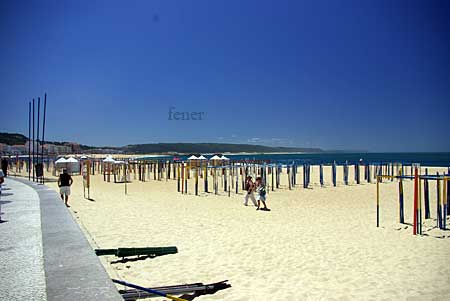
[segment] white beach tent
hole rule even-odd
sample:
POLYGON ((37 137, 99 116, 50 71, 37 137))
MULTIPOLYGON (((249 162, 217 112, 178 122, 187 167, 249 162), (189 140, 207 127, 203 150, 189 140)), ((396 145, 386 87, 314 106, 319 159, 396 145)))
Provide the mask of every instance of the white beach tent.
POLYGON ((56 165, 61 165, 67 163, 67 160, 63 157, 62 157, 57 160, 55 162, 56 165))
POLYGON ((199 158, 194 155, 192 155, 186 160, 198 160, 199 158))
MULTIPOLYGON (((112 164, 117 165, 124 165, 124 169, 128 168, 128 163, 124 161, 119 160, 115 160, 112 164)), ((126 176, 127 175, 126 179, 127 178, 126 182, 131 182, 130 174, 127 172, 126 176)), ((125 178, 124 174, 122 174, 120 180, 120 182, 125 182, 125 178)))
POLYGON ((117 162, 110 156, 107 156, 103 161, 103 162, 108 163, 113 163, 117 162))
POLYGON ((54 162, 54 167, 55 167, 53 171, 53 175, 56 176, 58 171, 59 174, 60 173, 62 173, 62 170, 66 168, 67 168, 67 160, 63 157, 60 158, 54 162))
POLYGON ((207 158, 202 155, 197 158, 200 160, 207 160, 207 158))
POLYGON ((222 155, 221 160, 231 160, 225 156, 223 156, 222 155))
POLYGON ((76 173, 80 173, 80 165, 79 161, 74 158, 75 157, 71 157, 66 160, 66 168, 68 169, 68 173, 71 174, 76 173))
POLYGON ((214 166, 218 166, 222 165, 223 161, 222 161, 221 157, 217 156, 219 155, 215 155, 209 159, 213 165, 214 166))
POLYGON ((102 169, 103 174, 108 176, 108 183, 111 175, 113 171, 112 165, 116 162, 111 156, 107 156, 102 162, 103 162, 102 169))

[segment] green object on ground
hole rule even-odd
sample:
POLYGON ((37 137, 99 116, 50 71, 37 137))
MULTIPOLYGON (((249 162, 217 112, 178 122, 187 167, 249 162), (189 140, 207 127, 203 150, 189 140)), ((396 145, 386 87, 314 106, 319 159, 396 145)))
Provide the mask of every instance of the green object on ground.
POLYGON ((95 249, 96 256, 110 255, 114 255, 118 257, 140 256, 142 255, 155 256, 160 256, 170 254, 174 254, 178 252, 177 247, 173 246, 167 247, 153 247, 131 248, 105 249, 95 249))

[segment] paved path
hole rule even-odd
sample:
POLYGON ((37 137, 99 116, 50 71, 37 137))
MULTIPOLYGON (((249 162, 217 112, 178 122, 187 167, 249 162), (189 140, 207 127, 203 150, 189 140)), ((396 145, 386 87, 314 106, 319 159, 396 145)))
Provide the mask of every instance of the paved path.
POLYGON ((45 274, 44 269, 39 198, 37 193, 33 188, 18 182, 7 179, 3 188, 0 198, 1 210, 3 214, 1 217, 3 222, 0 225, 0 294, 2 300, 46 300, 45 274))
POLYGON ((25 180, 7 177, 0 201, 3 214, 1 219, 7 221, 0 224, 0 299, 5 300, 122 300, 115 287, 80 229, 55 191, 43 185, 39 185, 25 180))

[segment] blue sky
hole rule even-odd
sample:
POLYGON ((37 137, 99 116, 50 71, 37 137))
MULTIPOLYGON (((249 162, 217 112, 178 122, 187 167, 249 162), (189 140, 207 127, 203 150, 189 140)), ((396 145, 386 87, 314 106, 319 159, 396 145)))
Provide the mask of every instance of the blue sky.
POLYGON ((0 6, 0 106, 2 113, 0 131, 28 133, 27 110, 29 100, 48 93, 47 138, 53 140, 68 140, 94 145, 121 145, 152 142, 221 142, 314 147, 329 149, 363 149, 373 151, 450 151, 450 39, 450 1, 228 1, 1 1, 0 6), (181 112, 204 112, 203 120, 192 121, 169 120, 169 107, 181 112))

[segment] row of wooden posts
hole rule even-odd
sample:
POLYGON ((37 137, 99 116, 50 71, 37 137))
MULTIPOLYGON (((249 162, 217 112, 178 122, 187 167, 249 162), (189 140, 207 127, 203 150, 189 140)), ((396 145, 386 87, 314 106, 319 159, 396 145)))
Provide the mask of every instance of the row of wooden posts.
POLYGON ((422 209, 424 206, 424 219, 431 219, 429 181, 436 181, 436 227, 443 230, 446 230, 447 224, 446 225, 447 216, 450 215, 450 190, 448 186, 450 179, 450 168, 448 168, 447 173, 441 174, 438 172, 434 175, 429 175, 427 167, 425 170, 425 174, 421 174, 420 169, 415 167, 412 175, 403 175, 401 171, 396 175, 387 175, 383 174, 377 175, 377 228, 380 224, 380 184, 383 179, 398 180, 399 186, 399 223, 405 223, 404 216, 404 201, 403 180, 408 179, 414 181, 414 191, 413 202, 414 206, 413 213, 413 235, 422 234, 422 230, 423 218, 422 209), (424 188, 422 193, 422 182, 424 188), (422 194, 423 196, 423 207, 422 204, 422 194))
MULTIPOLYGON (((228 165, 224 166, 218 166, 207 164, 204 162, 191 164, 190 162, 183 162, 161 161, 154 160, 150 161, 130 161, 123 164, 108 163, 98 159, 96 160, 89 160, 91 165, 90 171, 90 175, 103 174, 105 181, 110 182, 112 177, 115 183, 124 181, 125 168, 126 169, 127 181, 131 180, 129 175, 133 174, 133 179, 145 182, 153 178, 153 180, 190 179, 191 175, 191 171, 194 171, 194 177, 204 178, 206 167, 210 172, 214 182, 219 182, 213 177, 218 176, 222 177, 224 191, 227 191, 228 186, 224 183, 230 181, 229 177, 237 178, 251 174, 255 174, 261 176, 266 185, 272 188, 279 188, 280 184, 280 176, 285 168, 287 172, 288 182, 288 188, 291 189, 297 185, 297 176, 299 168, 303 167, 303 188, 309 188, 311 180, 311 168, 313 165, 307 163, 299 165, 294 163, 285 165, 248 162, 232 162, 228 165), (267 181, 267 174, 273 175, 272 180, 267 181), (220 168, 221 172, 213 171, 220 168)), ((356 184, 361 184, 360 166, 364 166, 364 181, 370 183, 380 175, 394 176, 399 174, 413 176, 413 165, 404 165, 399 163, 364 164, 360 163, 350 164, 346 162, 339 167, 343 168, 343 183, 349 186, 349 169, 352 164, 354 168, 354 180, 356 184)), ((331 164, 332 169, 331 182, 332 186, 337 186, 337 170, 339 166, 335 162, 331 164)), ((18 160, 15 165, 16 171, 20 173, 23 169, 28 170, 29 166, 27 160, 18 160)), ((51 169, 56 177, 56 168, 53 160, 49 160, 44 163, 44 168, 47 172, 51 169)), ((319 181, 321 186, 325 186, 323 168, 325 164, 319 164, 319 181)), ((85 161, 80 161, 80 172, 85 161)), ((181 185, 180 191, 185 192, 184 185, 181 185)), ((205 184, 205 192, 207 192, 207 188, 205 184)), ((244 182, 245 178, 240 181, 244 182)))

